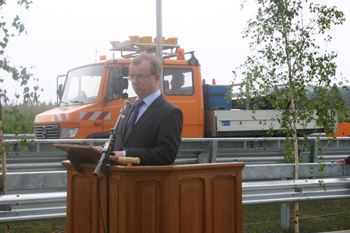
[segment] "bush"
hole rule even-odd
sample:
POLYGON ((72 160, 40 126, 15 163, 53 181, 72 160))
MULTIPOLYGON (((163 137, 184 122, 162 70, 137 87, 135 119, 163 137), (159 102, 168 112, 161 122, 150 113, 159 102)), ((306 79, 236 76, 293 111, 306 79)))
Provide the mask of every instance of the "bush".
POLYGON ((32 104, 31 105, 27 104, 12 104, 3 106, 2 122, 2 126, 3 134, 34 134, 34 124, 35 116, 40 113, 51 109, 57 107, 52 103, 45 104, 45 102, 36 105, 32 104))

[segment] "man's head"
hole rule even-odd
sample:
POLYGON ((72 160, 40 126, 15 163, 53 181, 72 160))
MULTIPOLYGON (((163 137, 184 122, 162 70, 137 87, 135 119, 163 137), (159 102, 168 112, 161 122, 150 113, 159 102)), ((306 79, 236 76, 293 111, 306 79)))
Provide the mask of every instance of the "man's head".
POLYGON ((129 68, 129 78, 132 83, 133 88, 135 92, 139 97, 139 98, 143 99, 151 94, 152 94, 158 90, 158 83, 160 78, 161 64, 160 60, 156 56, 148 54, 142 54, 133 59, 129 68))
POLYGON ((179 88, 184 85, 185 81, 184 78, 185 78, 183 73, 177 72, 173 74, 173 79, 171 81, 171 85, 174 85, 171 87, 175 88, 179 88))

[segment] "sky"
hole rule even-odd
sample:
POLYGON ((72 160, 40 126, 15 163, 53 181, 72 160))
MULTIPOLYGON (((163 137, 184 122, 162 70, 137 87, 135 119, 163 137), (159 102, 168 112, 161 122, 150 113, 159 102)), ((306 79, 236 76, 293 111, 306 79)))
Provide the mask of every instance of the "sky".
MULTIPOLYGON (((99 60, 99 55, 107 55, 107 59, 113 57, 113 52, 109 51, 112 47, 110 41, 116 40, 121 41, 128 40, 130 35, 149 36, 156 37, 156 0, 130 0, 126 1, 114 0, 34 0, 29 10, 22 9, 10 2, 17 2, 14 0, 8 0, 8 5, 0 10, 0 15, 9 18, 15 13, 19 14, 25 23, 28 34, 12 38, 6 50, 6 54, 16 66, 33 67, 31 71, 39 80, 38 85, 45 90, 40 93, 40 101, 50 102, 56 102, 56 79, 58 75, 66 74, 69 69, 99 60)), ((248 0, 243 9, 241 7, 242 0, 219 0, 215 1, 201 0, 162 0, 162 34, 166 37, 178 37, 178 42, 185 51, 195 51, 195 55, 201 64, 202 76, 209 84, 213 78, 217 84, 229 84, 232 80, 232 70, 241 65, 251 53, 249 49, 249 39, 243 39, 241 33, 246 26, 248 20, 256 14, 257 10, 256 3, 252 0, 248 0)), ((350 18, 343 25, 332 28, 333 41, 327 50, 340 52, 337 59, 338 71, 346 77, 350 77, 350 72, 348 62, 350 58, 350 48, 348 41, 350 30, 350 18)), ((318 2, 336 6, 345 13, 345 17, 350 16, 350 1, 338 0, 323 0, 318 2)), ((10 75, 5 75, 5 82, 0 85, 7 90, 10 95, 22 92, 19 84, 12 82, 10 75)), ((114 55, 117 59, 121 55, 115 51, 114 55)))

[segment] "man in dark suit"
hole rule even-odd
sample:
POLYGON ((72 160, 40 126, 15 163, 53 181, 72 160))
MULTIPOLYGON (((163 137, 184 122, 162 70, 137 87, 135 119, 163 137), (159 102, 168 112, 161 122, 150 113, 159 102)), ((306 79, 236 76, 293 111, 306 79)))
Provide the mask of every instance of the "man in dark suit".
POLYGON ((132 61, 129 68, 129 79, 136 94, 137 98, 131 109, 134 109, 126 115, 125 122, 122 126, 123 137, 115 142, 114 155, 109 156, 111 160, 117 162, 120 157, 140 157, 140 165, 169 165, 173 163, 176 157, 181 140, 181 135, 183 124, 183 118, 182 111, 172 104, 165 100, 158 87, 158 83, 160 79, 161 63, 156 56, 148 54, 141 54, 132 61))

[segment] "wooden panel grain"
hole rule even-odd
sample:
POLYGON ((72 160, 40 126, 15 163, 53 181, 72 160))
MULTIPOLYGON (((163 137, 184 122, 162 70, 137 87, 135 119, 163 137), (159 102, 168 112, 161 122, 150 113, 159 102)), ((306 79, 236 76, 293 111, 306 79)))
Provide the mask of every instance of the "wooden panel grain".
POLYGON ((160 211, 161 213, 160 206, 160 182, 153 180, 143 180, 145 181, 140 181, 136 183, 136 196, 137 194, 136 203, 136 219, 135 223, 137 224, 137 232, 150 233, 161 233, 160 228, 160 211))
POLYGON ((216 177, 212 179, 212 190, 213 196, 212 200, 213 204, 213 215, 212 213, 213 231, 215 233, 230 233, 235 232, 234 229, 235 229, 234 225, 238 223, 235 222, 234 210, 235 206, 235 197, 234 193, 235 189, 235 176, 223 176, 221 177, 216 177))
POLYGON ((204 209, 204 180, 200 178, 191 179, 185 180, 179 182, 179 227, 180 233, 203 233, 205 212, 204 209))
MULTIPOLYGON (((169 166, 143 166, 135 167, 111 166, 111 185, 110 190, 111 212, 111 232, 130 233, 146 232, 159 233, 242 233, 242 198, 241 173, 244 163, 228 163, 226 164, 212 164, 169 166)), ((96 182, 92 175, 95 165, 91 164, 80 164, 85 174, 79 174, 72 172, 73 166, 68 162, 61 162, 68 169, 67 178, 67 226, 67 232, 102 232, 97 205, 96 182)), ((105 179, 102 173, 99 177, 102 193, 102 201, 105 197, 105 179)), ((104 200, 102 206, 107 202, 104 200)))
POLYGON ((92 223, 91 225, 92 220, 91 201, 92 201, 91 197, 92 191, 92 181, 81 175, 75 175, 73 178, 72 190, 73 196, 73 200, 72 207, 73 205, 72 217, 73 219, 72 223, 73 233, 77 233, 90 232, 92 231, 92 223))
MULTIPOLYGON (((110 209, 109 207, 110 215, 110 232, 118 233, 119 227, 119 212, 118 214, 119 206, 119 185, 118 181, 114 179, 110 179, 110 183, 109 192, 110 190, 109 199, 110 204, 109 202, 110 209)), ((99 203, 98 196, 96 197, 97 199, 95 203, 98 204, 95 215, 96 217, 99 221, 99 231, 97 232, 104 232, 102 220, 103 216, 103 221, 105 226, 105 229, 107 229, 107 207, 106 180, 104 177, 103 179, 99 179, 99 188, 101 201, 102 213, 103 215, 101 218, 101 212, 99 203)))

